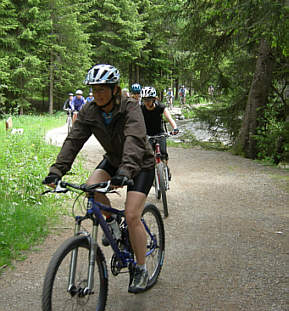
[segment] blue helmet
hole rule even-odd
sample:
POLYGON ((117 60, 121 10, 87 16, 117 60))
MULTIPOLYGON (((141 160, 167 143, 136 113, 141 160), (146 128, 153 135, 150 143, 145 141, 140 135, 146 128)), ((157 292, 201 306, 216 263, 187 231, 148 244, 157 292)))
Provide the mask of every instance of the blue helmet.
POLYGON ((119 82, 120 76, 119 71, 113 66, 105 64, 99 64, 94 66, 88 71, 84 84, 88 85, 105 84, 115 84, 119 82))
POLYGON ((141 93, 141 89, 142 89, 140 84, 136 83, 134 84, 132 84, 131 88, 131 92, 134 94, 139 94, 141 93))

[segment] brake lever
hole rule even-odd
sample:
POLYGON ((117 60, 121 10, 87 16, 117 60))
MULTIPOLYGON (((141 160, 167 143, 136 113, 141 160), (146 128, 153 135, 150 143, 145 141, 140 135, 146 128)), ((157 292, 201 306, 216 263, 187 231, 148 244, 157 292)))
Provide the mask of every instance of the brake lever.
POLYGON ((45 191, 40 195, 44 195, 48 193, 65 193, 69 191, 70 190, 61 186, 61 180, 59 180, 55 188, 51 190, 50 189, 45 191))
POLYGON ((107 180, 107 186, 103 188, 99 188, 95 190, 97 192, 106 193, 110 191, 111 189, 110 185, 111 183, 110 179, 108 182, 107 180))
POLYGON ((61 180, 59 180, 54 191, 52 192, 61 193, 65 193, 69 191, 70 190, 61 186, 61 180))

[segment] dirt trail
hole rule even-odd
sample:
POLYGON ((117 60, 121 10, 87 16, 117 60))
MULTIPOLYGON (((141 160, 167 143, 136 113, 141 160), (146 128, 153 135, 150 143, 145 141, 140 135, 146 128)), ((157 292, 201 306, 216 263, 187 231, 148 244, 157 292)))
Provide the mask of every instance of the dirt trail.
MULTIPOLYGON (((131 295, 127 293, 127 275, 115 277, 109 274, 109 295, 106 311, 215 311, 289 311, 289 191, 288 184, 289 172, 275 168, 265 167, 250 160, 234 156, 228 153, 198 149, 187 149, 169 148, 170 159, 169 163, 172 173, 171 188, 168 193, 170 217, 165 220, 166 240, 166 255, 163 270, 156 286, 147 292, 139 295, 131 295)), ((0 278, 0 311, 33 311, 40 310, 40 300, 43 277, 51 255, 62 241, 73 232, 70 228, 53 234, 23 262, 17 263, 14 270, 5 272, 0 278)), ((102 157, 102 150, 93 143, 85 145, 84 153, 87 157, 87 165, 92 170, 102 157)), ((147 200, 161 207, 155 199, 152 190, 147 200)), ((104 249, 109 267, 110 261, 110 250, 104 249)), ((117 204, 123 200, 123 195, 121 199, 114 197, 112 203, 117 204)), ((54 137, 61 135, 62 128, 53 133, 54 137)), ((72 227, 72 222, 65 220, 65 227, 72 227)))

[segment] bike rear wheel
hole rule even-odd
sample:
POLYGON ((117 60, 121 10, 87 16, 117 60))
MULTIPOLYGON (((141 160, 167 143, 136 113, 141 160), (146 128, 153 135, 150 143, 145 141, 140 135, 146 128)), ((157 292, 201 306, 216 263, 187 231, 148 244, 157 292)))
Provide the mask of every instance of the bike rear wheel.
POLYGON ((151 204, 147 204, 144 209, 142 216, 147 235, 147 247, 146 264, 149 275, 149 279, 147 289, 151 288, 157 281, 163 265, 165 248, 165 234, 163 222, 162 218, 159 211, 155 205, 151 204))
POLYGON ((105 259, 101 250, 98 246, 97 250, 95 270, 94 273, 94 286, 92 294, 82 294, 82 290, 87 286, 89 255, 90 251, 88 238, 85 236, 76 236, 69 239, 60 246, 52 258, 47 270, 44 282, 42 297, 42 310, 47 311, 58 310, 56 311, 71 310, 89 310, 104 311, 106 303, 108 290, 108 286, 107 271, 105 259), (74 287, 72 292, 68 292, 69 275, 70 269, 70 264, 72 252, 77 249, 77 260, 74 287))
POLYGON ((159 183, 159 187, 162 199, 163 206, 164 212, 164 216, 167 217, 168 217, 168 208, 166 192, 166 185, 164 171, 164 164, 161 162, 156 165, 158 178, 159 183))

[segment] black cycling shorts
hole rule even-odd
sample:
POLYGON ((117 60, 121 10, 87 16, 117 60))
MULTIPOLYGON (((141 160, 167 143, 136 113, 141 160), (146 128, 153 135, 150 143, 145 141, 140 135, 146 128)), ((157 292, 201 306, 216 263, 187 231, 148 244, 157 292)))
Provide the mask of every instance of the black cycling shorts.
MULTIPOLYGON (((133 186, 129 186, 127 187, 127 191, 135 191, 143 193, 147 196, 149 192, 153 183, 155 174, 155 168, 151 168, 153 169, 141 170, 139 174, 133 178, 134 184, 133 186)), ((97 165, 96 169, 101 169, 105 170, 112 178, 116 173, 118 169, 118 168, 113 167, 109 161, 105 158, 97 165)))

